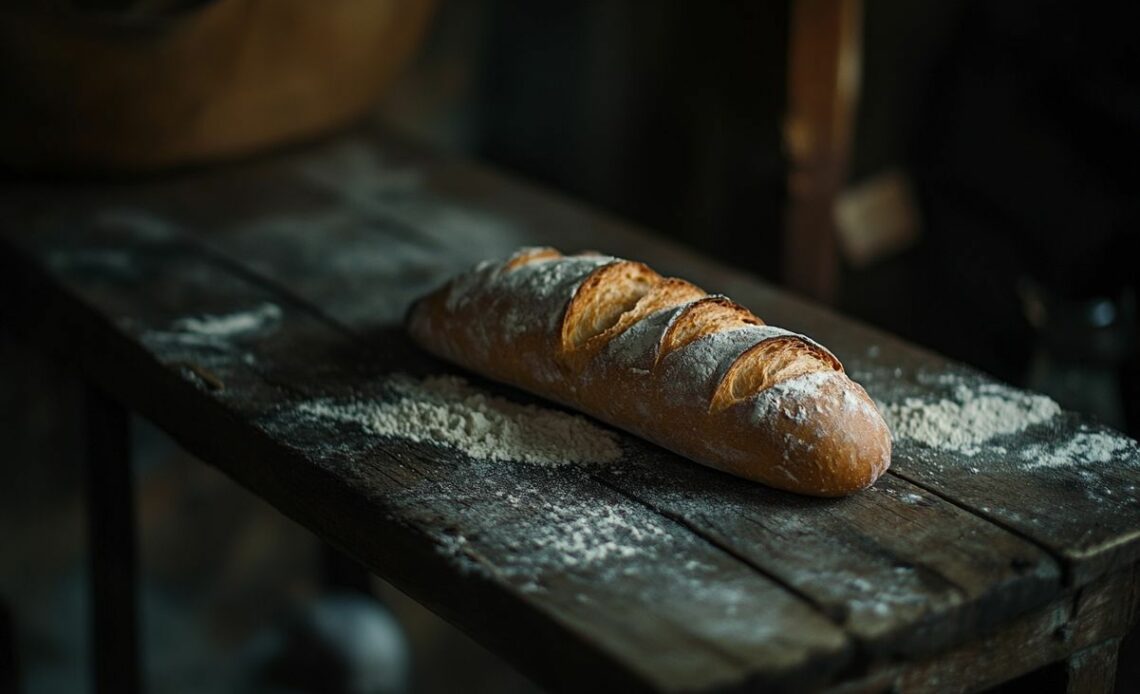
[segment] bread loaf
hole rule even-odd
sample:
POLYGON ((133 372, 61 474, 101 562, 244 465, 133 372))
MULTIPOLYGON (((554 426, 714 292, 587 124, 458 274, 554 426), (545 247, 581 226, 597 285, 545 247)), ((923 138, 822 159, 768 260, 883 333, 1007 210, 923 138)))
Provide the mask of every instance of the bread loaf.
POLYGON ((766 325, 749 311, 722 296, 710 295, 684 280, 663 277, 641 263, 596 254, 564 255, 551 248, 530 248, 500 263, 484 262, 419 301, 409 311, 407 325, 412 338, 430 352, 479 373, 571 407, 654 442, 702 464, 789 491, 820 496, 839 496, 870 486, 889 466, 891 445, 887 426, 864 390, 846 376, 840 363, 830 352, 807 337, 766 325))

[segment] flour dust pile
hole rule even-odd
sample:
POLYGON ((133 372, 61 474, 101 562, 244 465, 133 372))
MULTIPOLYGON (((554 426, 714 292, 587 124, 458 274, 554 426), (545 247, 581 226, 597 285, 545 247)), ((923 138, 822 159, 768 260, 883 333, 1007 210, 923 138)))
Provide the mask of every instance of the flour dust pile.
POLYGON ((1026 469, 1038 469, 1061 468, 1076 465, 1091 465, 1118 462, 1133 466, 1140 461, 1140 446, 1134 441, 1114 432, 1084 430, 1059 445, 1033 444, 1022 451, 1020 455, 1026 469))
POLYGON ((1042 470, 1074 467, 1078 468, 1115 463, 1129 467, 1140 464, 1140 445, 1128 438, 1110 430, 1097 430, 1085 426, 1057 440, 1058 433, 1050 433, 1052 440, 1029 443, 1003 442, 1000 437, 1018 434, 1038 425, 1048 424, 1062 413, 1060 406, 1048 397, 993 383, 972 384, 957 375, 941 375, 934 384, 950 387, 948 394, 937 400, 909 397, 898 402, 878 405, 896 440, 908 440, 936 449, 971 458, 984 451, 1003 456, 1022 470, 1042 470))
POLYGON ((356 424, 368 433, 448 446, 479 460, 515 461, 539 465, 552 465, 613 462, 620 458, 621 450, 615 435, 582 417, 531 405, 523 405, 498 397, 489 396, 455 376, 433 376, 419 380, 398 373, 387 384, 388 398, 348 402, 316 401, 302 404, 299 409, 302 415, 356 424))
POLYGON ((895 438, 907 439, 935 448, 972 456, 980 452, 995 437, 1019 433, 1033 426, 1047 422, 1061 413, 1060 407, 1051 398, 1018 390, 1004 385, 989 383, 973 387, 957 382, 949 396, 936 401, 911 397, 899 402, 879 406, 895 438))

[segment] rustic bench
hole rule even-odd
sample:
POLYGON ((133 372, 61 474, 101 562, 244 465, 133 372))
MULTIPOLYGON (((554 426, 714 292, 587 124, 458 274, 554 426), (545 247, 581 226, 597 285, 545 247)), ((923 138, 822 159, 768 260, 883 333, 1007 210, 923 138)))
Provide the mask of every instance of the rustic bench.
MULTIPOLYGON (((134 667, 133 540, 125 413, 136 412, 156 423, 186 448, 456 625, 552 690, 605 686, 655 690, 975 690, 1056 663, 1069 691, 1110 691, 1118 646, 1136 618, 1140 537, 1140 456, 1134 444, 1095 464, 1026 466, 1026 450, 1063 455, 1077 437, 1102 431, 1076 415, 1065 414, 968 454, 899 439, 890 472, 871 489, 844 499, 807 499, 722 475, 623 434, 621 462, 603 466, 546 467, 476 460, 445 447, 371 435, 359 427, 298 416, 309 403, 373 397, 389 373, 455 373, 411 346, 399 324, 410 300, 481 258, 505 255, 522 244, 596 250, 635 258, 734 298, 770 322, 812 335, 830 347, 879 402, 942 397, 951 384, 986 384, 988 377, 795 298, 722 265, 480 166, 434 155, 370 128, 265 159, 143 181, 102 184, 8 183, 0 194, 0 280, 3 320, 32 344, 76 370, 90 386, 89 439, 92 485, 98 679, 123 691, 138 685, 127 672, 134 667), (230 329, 201 335, 182 328, 202 316, 231 317, 230 329)), ((523 403, 534 399, 468 375, 479 387, 523 403)))

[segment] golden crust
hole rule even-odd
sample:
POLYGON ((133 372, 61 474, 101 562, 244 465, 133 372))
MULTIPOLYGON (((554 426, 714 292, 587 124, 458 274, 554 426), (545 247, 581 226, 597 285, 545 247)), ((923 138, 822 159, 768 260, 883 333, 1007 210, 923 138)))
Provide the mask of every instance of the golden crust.
POLYGON ((842 365, 833 355, 809 340, 799 335, 781 335, 759 341, 742 353, 730 366, 721 380, 710 402, 710 410, 720 410, 780 382, 810 373, 828 370, 842 371, 842 365))
POLYGON ((661 277, 643 264, 596 255, 563 256, 553 249, 526 249, 501 264, 480 266, 419 301, 409 313, 408 328, 414 339, 432 353, 480 373, 578 409, 709 466, 781 489, 818 496, 839 496, 867 487, 890 465, 890 436, 884 421, 862 388, 847 377, 835 356, 808 338, 767 326, 747 310, 722 297, 711 297, 685 281, 661 277))
POLYGON ((510 271, 522 266, 538 261, 556 259, 563 256, 558 250, 548 247, 528 247, 515 252, 515 253, 503 263, 503 271, 510 271))
MULTIPOLYGON (((637 300, 633 307, 623 312, 613 325, 578 345, 569 345, 564 337, 561 359, 574 369, 583 369, 588 367, 589 361, 595 358, 598 352, 622 333, 652 314, 674 307, 691 303, 705 297, 706 292, 686 281, 674 278, 658 278, 649 290, 637 300)), ((582 296, 591 289, 585 281, 578 291, 578 296, 582 296)), ((572 322, 574 317, 569 317, 565 322, 572 322)))
POLYGON ((633 310, 644 297, 649 294, 662 279, 658 274, 643 264, 631 261, 618 260, 595 269, 583 280, 567 306, 561 329, 561 346, 563 351, 572 351, 582 348, 591 340, 617 325, 623 315, 633 310))
POLYGON ((764 325, 763 321, 745 308, 723 296, 708 296, 687 307, 670 325, 662 336, 660 351, 662 355, 680 348, 692 341, 713 332, 718 332, 733 328, 754 325, 764 325))

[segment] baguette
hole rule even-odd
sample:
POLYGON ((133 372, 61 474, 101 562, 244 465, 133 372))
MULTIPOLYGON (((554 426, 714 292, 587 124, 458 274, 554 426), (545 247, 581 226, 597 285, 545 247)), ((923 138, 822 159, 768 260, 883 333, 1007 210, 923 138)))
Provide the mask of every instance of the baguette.
POLYGON ((589 414, 710 467, 785 490, 817 496, 841 496, 871 485, 889 466, 891 445, 888 427, 863 388, 848 378, 834 355, 807 337, 771 326, 723 296, 710 295, 686 281, 662 276, 640 263, 592 253, 565 256, 552 248, 527 248, 500 263, 484 262, 415 303, 408 313, 407 326, 412 338, 429 352, 471 370, 589 414))

